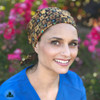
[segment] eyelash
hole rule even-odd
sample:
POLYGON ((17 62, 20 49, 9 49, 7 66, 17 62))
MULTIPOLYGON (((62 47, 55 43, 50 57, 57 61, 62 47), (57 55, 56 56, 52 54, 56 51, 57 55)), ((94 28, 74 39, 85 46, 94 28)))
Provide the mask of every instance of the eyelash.
MULTIPOLYGON (((60 42, 56 40, 52 41, 51 40, 51 44, 58 46, 60 45, 60 42)), ((78 46, 78 43, 73 42, 73 43, 68 44, 71 46, 75 46, 73 47, 78 46)))
POLYGON ((70 43, 71 46, 78 46, 78 43, 70 43))
POLYGON ((56 45, 60 45, 60 42, 56 40, 52 41, 51 40, 51 44, 56 45))

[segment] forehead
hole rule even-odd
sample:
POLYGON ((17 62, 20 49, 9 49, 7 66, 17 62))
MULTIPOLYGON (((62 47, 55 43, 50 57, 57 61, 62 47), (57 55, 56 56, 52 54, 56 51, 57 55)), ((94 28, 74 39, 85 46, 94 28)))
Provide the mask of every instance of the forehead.
POLYGON ((70 24, 62 23, 58 24, 52 26, 43 34, 41 38, 45 38, 46 39, 54 37, 64 38, 62 39, 72 38, 77 39, 78 37, 77 31, 75 27, 70 24))

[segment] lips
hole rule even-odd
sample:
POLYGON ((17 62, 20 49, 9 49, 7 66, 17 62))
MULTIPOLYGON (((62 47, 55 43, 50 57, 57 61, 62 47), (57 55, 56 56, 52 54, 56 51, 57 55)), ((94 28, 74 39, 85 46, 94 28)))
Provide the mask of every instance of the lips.
POLYGON ((69 64, 70 59, 64 60, 59 59, 55 59, 55 62, 60 65, 63 66, 68 66, 69 64))

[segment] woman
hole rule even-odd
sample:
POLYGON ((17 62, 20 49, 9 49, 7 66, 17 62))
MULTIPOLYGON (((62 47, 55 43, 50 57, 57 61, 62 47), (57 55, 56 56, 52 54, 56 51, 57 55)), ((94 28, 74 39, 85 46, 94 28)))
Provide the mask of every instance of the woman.
POLYGON ((36 64, 30 66, 26 68, 3 83, 0 88, 0 100, 6 100, 10 98, 10 99, 17 100, 66 100, 86 100, 86 95, 84 86, 82 82, 82 81, 78 75, 71 71, 69 71, 69 68, 75 59, 77 55, 78 51, 78 36, 76 26, 74 20, 70 14, 69 12, 60 9, 55 7, 50 7, 40 10, 38 10, 34 16, 32 18, 28 25, 28 35, 29 43, 31 43, 34 49, 34 56, 29 58, 33 58, 34 57, 34 60, 38 59, 37 60, 36 64))

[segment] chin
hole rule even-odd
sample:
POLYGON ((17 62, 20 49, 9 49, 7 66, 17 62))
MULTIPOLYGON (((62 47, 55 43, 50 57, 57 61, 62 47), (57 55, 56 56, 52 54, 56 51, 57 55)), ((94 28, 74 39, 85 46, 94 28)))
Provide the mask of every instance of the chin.
POLYGON ((67 70, 61 70, 56 73, 60 74, 65 74, 69 71, 67 70))

